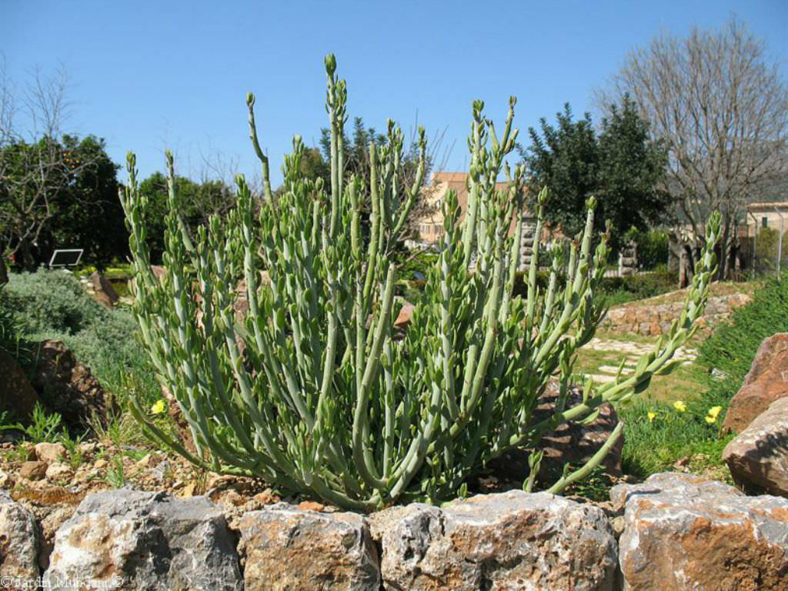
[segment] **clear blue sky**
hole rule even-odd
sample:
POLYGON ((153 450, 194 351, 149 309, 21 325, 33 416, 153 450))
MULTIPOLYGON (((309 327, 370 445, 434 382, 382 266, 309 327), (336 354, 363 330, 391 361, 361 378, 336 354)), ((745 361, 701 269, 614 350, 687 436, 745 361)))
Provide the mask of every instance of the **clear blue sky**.
POLYGON ((66 130, 105 137, 110 157, 122 164, 127 150, 135 150, 143 177, 162 167, 164 148, 175 151, 180 174, 197 176, 204 156, 237 160, 239 171, 252 175, 259 170, 247 139, 245 93, 251 89, 258 96, 258 119, 263 145, 271 157, 275 184, 282 178, 278 171, 293 134, 300 133, 307 143, 316 143, 325 122, 323 54, 336 52, 340 74, 348 80, 350 116, 361 115, 368 124, 383 130, 387 116, 397 120, 408 134, 417 119, 431 134, 446 129, 445 146, 454 144, 446 169, 462 170, 472 99, 481 97, 496 120, 503 118, 510 93, 519 97, 516 122, 522 134, 542 116, 551 117, 568 100, 578 114, 593 107, 593 92, 614 74, 628 50, 645 43, 662 30, 684 35, 692 26, 719 27, 734 13, 762 38, 785 74, 788 51, 788 4, 785 0, 624 2, 546 1, 411 2, 289 1, 80 1, 0 0, 0 52, 5 58, 7 74, 19 89, 37 66, 47 73, 61 64, 69 74, 72 107, 66 130))

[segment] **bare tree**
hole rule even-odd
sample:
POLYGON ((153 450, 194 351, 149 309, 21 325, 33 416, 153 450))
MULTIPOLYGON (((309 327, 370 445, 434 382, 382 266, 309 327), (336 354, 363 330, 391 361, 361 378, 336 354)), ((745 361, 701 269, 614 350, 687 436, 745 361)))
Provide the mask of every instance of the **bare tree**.
POLYGON ((764 190, 786 171, 786 135, 788 96, 776 64, 768 62, 763 42, 753 36, 741 22, 733 18, 720 31, 703 31, 696 28, 684 39, 663 35, 654 39, 649 46, 631 51, 615 79, 614 94, 629 93, 637 102, 641 115, 650 122, 653 134, 666 140, 669 147, 667 188, 675 199, 676 211, 674 238, 680 249, 677 253, 686 266, 685 279, 691 274, 705 231, 705 222, 713 209, 723 214, 724 231, 721 244, 720 276, 727 277, 731 269, 737 226, 749 201, 757 200, 764 190))

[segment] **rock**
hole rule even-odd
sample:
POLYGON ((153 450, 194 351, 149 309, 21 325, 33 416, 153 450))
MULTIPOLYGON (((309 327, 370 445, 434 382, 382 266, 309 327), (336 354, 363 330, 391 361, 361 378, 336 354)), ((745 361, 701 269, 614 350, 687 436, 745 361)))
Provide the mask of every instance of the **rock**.
POLYGON ((13 477, 3 470, 0 470, 0 489, 10 489, 14 486, 14 481, 13 477))
POLYGON ((380 583, 377 553, 364 517, 354 513, 320 513, 301 510, 293 506, 281 503, 242 515, 238 525, 241 536, 239 552, 245 559, 245 591, 324 590, 363 590, 378 591, 380 583))
POLYGON ((92 286, 93 290, 92 296, 94 300, 103 306, 108 309, 112 309, 119 299, 119 297, 109 281, 100 273, 96 271, 90 275, 89 280, 92 286))
POLYGON ((204 497, 194 497, 187 500, 178 500, 165 493, 152 493, 122 489, 90 495, 83 500, 72 517, 57 531, 49 568, 45 574, 44 581, 54 589, 67 589, 68 580, 79 580, 91 588, 163 590, 167 589, 192 590, 237 590, 242 588, 240 569, 233 539, 222 512, 204 497))
POLYGON ((106 468, 109 464, 109 462, 105 459, 102 458, 98 459, 94 462, 93 467, 100 470, 101 469, 106 468))
POLYGON ((632 591, 658 588, 662 591, 698 589, 736 589, 747 590, 784 588, 788 575, 788 500, 772 496, 747 497, 735 488, 722 483, 687 474, 663 473, 650 476, 644 483, 633 485, 618 485, 611 490, 613 505, 624 507, 625 529, 619 540, 619 556, 621 571, 625 580, 624 588, 632 591))
POLYGON ((735 438, 727 444, 723 452, 722 458, 727 464, 734 480, 742 486, 788 497, 788 397, 776 401, 735 438))
POLYGON ((56 532, 68 519, 72 517, 76 509, 74 505, 61 505, 57 506, 47 506, 47 512, 38 518, 38 522, 40 525, 40 538, 39 543, 38 564, 43 573, 49 566, 49 560, 54 547, 54 541, 56 532))
POLYGON ((18 474, 23 478, 31 480, 39 480, 45 477, 48 466, 45 462, 39 461, 27 461, 22 463, 18 474))
POLYGON ((54 463, 48 466, 45 473, 46 478, 51 481, 55 481, 68 478, 74 473, 68 464, 57 462, 59 463, 54 463))
POLYGON ((66 426, 73 432, 79 432, 89 427, 91 416, 96 415, 102 425, 106 425, 106 409, 104 392, 99 382, 92 374, 89 367, 76 360, 73 354, 60 340, 46 340, 39 344, 38 359, 34 372, 32 383, 48 407, 61 415, 66 426))
MULTIPOLYGON (((606 403, 600 407, 600 412, 597 418, 588 425, 577 423, 565 423, 553 431, 546 433, 538 447, 544 454, 540 467, 538 481, 543 484, 551 484, 562 476, 564 466, 567 462, 577 469, 594 455, 609 437, 618 423, 617 413, 611 405, 606 403)), ((495 476, 522 482, 526 479, 530 471, 528 460, 531 450, 514 449, 487 464, 495 476)), ((538 422, 549 417, 554 411, 559 392, 559 383, 552 379, 547 385, 544 393, 540 397, 534 413, 533 423, 538 422)), ((609 473, 617 474, 621 473, 621 453, 624 441, 622 436, 603 460, 602 465, 609 473)), ((582 401, 582 388, 576 387, 570 392, 568 406, 582 401)))
POLYGON ((46 463, 49 464, 57 462, 66 456, 66 447, 61 443, 53 443, 43 442, 35 445, 34 448, 37 459, 46 463))
POLYGON ((39 576, 38 561, 38 532, 36 522, 33 514, 21 505, 13 501, 6 491, 0 489, 0 584, 5 588, 36 588, 31 586, 25 587, 25 583, 30 584, 39 576), (16 580, 17 586, 7 581, 6 576, 16 580))
POLYGON ((11 355, 4 350, 0 348, 0 386, 0 411, 7 411, 17 417, 24 420, 31 416, 36 405, 40 401, 37 393, 29 381, 23 369, 11 355))
POLYGON ((99 444, 95 442, 83 442, 78 445, 78 449, 81 454, 86 455, 91 455, 95 453, 99 450, 99 444))
POLYGON ((378 537, 382 549, 381 568, 384 590, 469 590, 488 589, 613 590, 616 577, 616 541, 603 511, 598 507, 578 503, 546 493, 529 494, 522 491, 510 491, 505 493, 475 496, 467 500, 456 501, 442 508, 419 504, 393 508, 370 516, 374 535, 378 537))
POLYGON ((712 379, 720 381, 727 379, 727 373, 717 368, 712 368, 710 374, 712 378, 712 379))
POLYGON ((394 328, 403 331, 408 329, 415 306, 406 300, 401 300, 402 305, 396 318, 394 324, 394 328))
POLYGON ((772 402, 788 395, 788 333, 778 333, 764 340, 761 344, 741 388, 731 400, 723 424, 723 429, 727 431, 742 432, 754 419, 768 408, 772 402))

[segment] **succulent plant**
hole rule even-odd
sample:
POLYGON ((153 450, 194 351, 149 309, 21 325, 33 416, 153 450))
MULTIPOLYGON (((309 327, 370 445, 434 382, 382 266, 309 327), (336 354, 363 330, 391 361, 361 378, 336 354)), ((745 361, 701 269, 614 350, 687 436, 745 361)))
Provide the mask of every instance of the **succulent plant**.
MULTIPOLYGON (((424 181, 426 142, 424 129, 418 131, 419 168, 412 183, 404 184, 402 131, 389 121, 385 145, 369 146, 370 176, 363 181, 345 171, 343 131, 346 120, 346 84, 336 76, 336 61, 331 54, 326 59, 331 168, 330 187, 301 173, 305 146, 297 136, 283 166, 284 184, 276 193, 271 190, 268 159, 260 148, 254 118, 254 96, 247 96, 251 142, 262 163, 263 195, 255 197, 243 177, 237 177, 237 207, 224 219, 215 217, 192 233, 180 218, 171 154, 167 155, 170 184, 163 276, 152 273, 144 223, 146 197, 139 192, 134 155, 128 157, 129 180, 123 195, 136 280, 136 317, 162 386, 174 396, 191 432, 193 448, 173 436, 138 404, 132 410, 150 437, 210 471, 261 477, 286 492, 309 493, 345 509, 370 510, 413 499, 438 502, 464 494, 466 480, 492 459, 516 447, 534 449, 544 434, 569 421, 592 420, 603 402, 618 403, 645 390, 653 376, 672 368, 671 356, 693 333, 693 324, 703 310, 714 265, 713 247, 719 235, 719 217, 712 217, 706 249, 682 314, 633 372, 601 387, 585 380, 582 401, 571 403, 568 393, 577 351, 592 337, 604 311, 598 291, 608 253, 605 238, 593 234, 594 199, 588 201, 587 223, 581 236, 544 250, 537 239, 527 272, 527 298, 512 295, 520 258, 520 220, 528 204, 537 218, 536 237, 541 231, 546 191, 530 198, 522 165, 512 168, 505 161, 515 145, 513 97, 502 131, 483 115, 483 102, 474 102, 469 142, 468 208, 461 212, 456 193, 450 191, 442 206, 445 233, 436 265, 430 271, 404 337, 393 328, 401 303, 395 296, 397 268, 393 254, 424 181), (557 404, 548 419, 534 420, 534 408, 550 379, 561 384, 557 404), (548 286, 539 290, 536 279, 539 267, 549 268, 548 286), (498 191, 496 181, 503 175, 507 189, 498 191)), ((549 489, 556 493, 597 465, 620 433, 620 427, 588 464, 566 474, 549 489)), ((530 490, 541 456, 532 454, 532 475, 523 485, 530 490)))

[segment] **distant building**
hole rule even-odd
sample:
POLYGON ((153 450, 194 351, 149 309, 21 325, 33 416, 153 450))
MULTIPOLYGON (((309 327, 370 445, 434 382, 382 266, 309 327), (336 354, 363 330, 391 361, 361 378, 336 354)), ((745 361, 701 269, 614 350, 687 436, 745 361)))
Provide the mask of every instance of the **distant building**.
MULTIPOLYGON (((433 174, 431 184, 422 189, 423 213, 414 219, 418 233, 419 240, 427 244, 434 244, 440 241, 444 233, 443 229, 444 219, 442 209, 446 196, 450 190, 456 190, 460 212, 460 221, 464 218, 467 211, 469 195, 467 188, 467 173, 453 172, 439 172, 433 174)), ((508 183, 499 181, 496 185, 496 190, 503 191, 508 188, 508 183)))
POLYGON ((747 217, 743 224, 739 226, 739 234, 743 237, 752 237, 762 228, 770 228, 782 233, 788 228, 788 202, 764 202, 752 203, 747 206, 747 217))
MULTIPOLYGON (((415 217, 414 222, 419 242, 426 245, 434 245, 439 243, 444 235, 444 219, 442 207, 447 195, 450 190, 456 190, 460 212, 460 220, 464 219, 468 207, 469 193, 467 187, 468 173, 452 172, 439 172, 433 174, 430 185, 424 187, 422 191, 422 204, 420 208, 421 213, 415 217)), ((533 236, 535 229, 535 220, 526 209, 520 221, 522 225, 521 240, 521 268, 528 264, 533 243, 533 236)), ((542 243, 553 237, 548 229, 544 227, 541 238, 542 243)), ((508 182, 497 182, 495 190, 504 191, 508 189, 508 182)), ((510 229, 510 234, 514 232, 515 224, 513 220, 510 229)))

